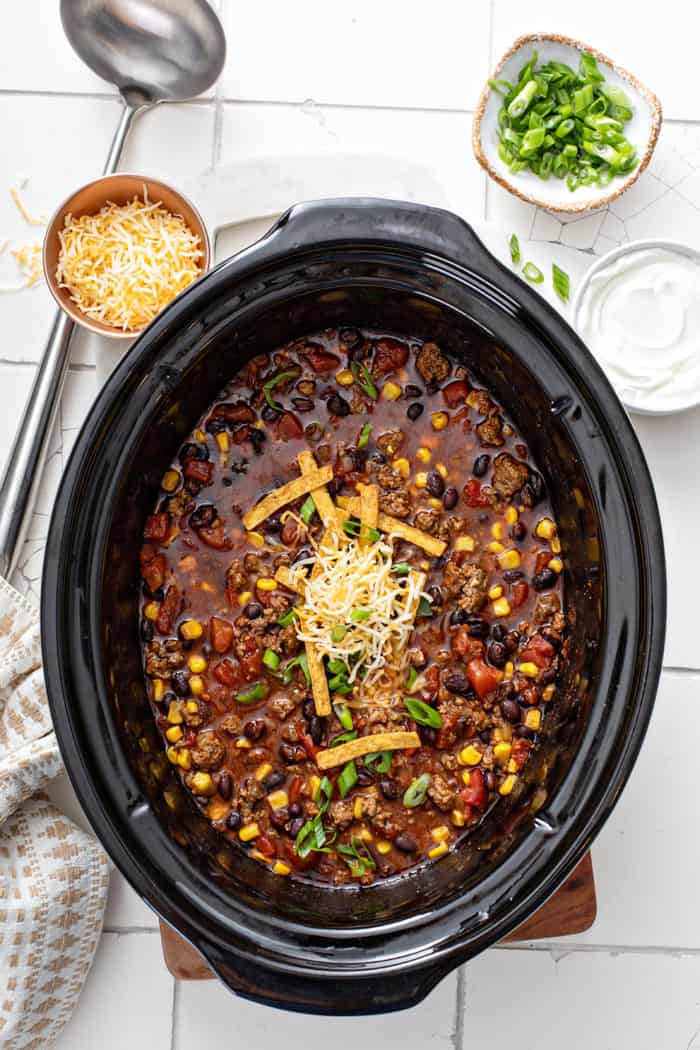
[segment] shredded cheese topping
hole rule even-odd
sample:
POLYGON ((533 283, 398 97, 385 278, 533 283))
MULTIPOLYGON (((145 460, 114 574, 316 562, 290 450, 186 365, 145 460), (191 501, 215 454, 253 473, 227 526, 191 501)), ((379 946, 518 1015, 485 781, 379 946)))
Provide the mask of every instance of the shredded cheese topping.
POLYGON ((407 648, 425 576, 416 572, 402 577, 392 572, 393 547, 390 538, 381 539, 364 548, 355 540, 348 541, 335 530, 325 543, 317 548, 314 557, 298 562, 294 569, 312 565, 315 572, 305 579, 304 600, 295 607, 299 617, 297 634, 300 641, 313 643, 322 655, 343 660, 349 668, 348 682, 356 686, 355 693, 362 697, 388 675, 399 675, 407 665, 407 648), (358 609, 365 610, 370 614, 358 623, 352 620, 352 612, 358 609))
MULTIPOLYGON (((17 265, 24 280, 18 284, 0 286, 0 293, 10 293, 23 290, 25 288, 34 286, 43 276, 41 260, 41 245, 37 242, 30 242, 11 250, 11 254, 15 258, 17 265)), ((44 214, 36 217, 29 213, 21 198, 18 190, 12 187, 10 194, 18 210, 26 222, 32 225, 45 225, 47 220, 44 214)), ((4 253, 7 246, 7 240, 3 240, 0 244, 0 255, 4 253)))
POLYGON ((158 202, 149 202, 144 187, 144 201, 134 197, 127 205, 106 204, 97 215, 85 215, 76 219, 69 213, 59 234, 61 245, 56 274, 60 287, 68 289, 75 304, 91 319, 127 331, 136 331, 148 325, 164 307, 200 275, 203 250, 201 239, 187 225, 182 217, 169 212, 158 202))
POLYGON ((21 198, 18 189, 12 188, 10 193, 20 213, 26 222, 32 225, 37 225, 41 226, 46 225, 47 221, 46 215, 33 216, 27 209, 21 198))

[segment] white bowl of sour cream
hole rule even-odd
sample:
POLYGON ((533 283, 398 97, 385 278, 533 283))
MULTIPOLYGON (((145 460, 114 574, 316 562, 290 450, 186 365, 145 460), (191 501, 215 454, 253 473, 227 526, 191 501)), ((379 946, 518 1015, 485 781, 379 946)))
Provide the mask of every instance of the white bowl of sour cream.
POLYGON ((700 252, 681 243, 657 239, 633 241, 599 258, 586 274, 576 294, 572 308, 573 325, 601 366, 624 404, 630 411, 645 414, 670 414, 700 404, 700 252))

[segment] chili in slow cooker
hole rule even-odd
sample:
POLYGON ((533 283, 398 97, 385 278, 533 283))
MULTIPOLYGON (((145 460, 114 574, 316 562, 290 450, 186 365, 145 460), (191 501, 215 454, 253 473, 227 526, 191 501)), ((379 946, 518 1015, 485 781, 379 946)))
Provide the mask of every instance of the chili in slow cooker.
POLYGON ((562 550, 542 479, 512 424, 490 394, 434 343, 352 328, 324 331, 251 359, 207 411, 163 477, 156 509, 146 522, 141 558, 143 593, 140 628, 150 699, 169 759, 214 829, 240 843, 276 874, 302 873, 327 883, 370 882, 445 855, 501 798, 518 792, 523 768, 532 754, 569 645, 562 608, 562 550))

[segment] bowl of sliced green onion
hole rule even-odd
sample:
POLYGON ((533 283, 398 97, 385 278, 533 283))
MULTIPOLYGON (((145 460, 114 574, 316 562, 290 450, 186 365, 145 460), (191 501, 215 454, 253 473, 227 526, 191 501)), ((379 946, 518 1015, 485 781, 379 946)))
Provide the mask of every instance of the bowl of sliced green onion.
POLYGON ((601 207, 625 192, 637 179, 650 160, 659 135, 663 112, 658 98, 634 76, 590 46, 561 35, 540 33, 519 37, 503 57, 482 92, 473 123, 473 147, 478 161, 498 184, 525 201, 553 211, 578 213, 601 207))

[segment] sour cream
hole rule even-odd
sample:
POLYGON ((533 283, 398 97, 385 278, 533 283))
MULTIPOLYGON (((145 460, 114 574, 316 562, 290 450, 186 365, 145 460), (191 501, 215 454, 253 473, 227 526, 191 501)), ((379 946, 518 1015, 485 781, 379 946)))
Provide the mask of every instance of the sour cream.
POLYGON ((641 247, 636 250, 629 251, 593 273, 582 293, 576 315, 576 326, 580 335, 597 358, 625 404, 642 412, 671 412, 700 402, 700 255, 696 258, 669 247, 641 247))

